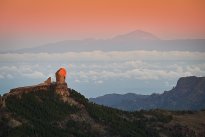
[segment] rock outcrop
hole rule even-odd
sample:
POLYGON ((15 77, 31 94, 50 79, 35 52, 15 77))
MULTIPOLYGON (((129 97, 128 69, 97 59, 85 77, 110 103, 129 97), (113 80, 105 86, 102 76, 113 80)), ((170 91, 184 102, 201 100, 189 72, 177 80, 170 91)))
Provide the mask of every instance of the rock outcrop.
POLYGON ((0 109, 2 107, 3 103, 3 101, 1 95, 0 96, 0 109))
POLYGON ((56 78, 56 82, 54 83, 52 83, 52 85, 57 94, 58 94, 65 97, 65 96, 69 96, 69 93, 67 83, 65 82, 66 76, 67 73, 65 68, 60 68, 55 74, 56 78))
POLYGON ((169 91, 165 91, 164 93, 160 94, 145 95, 129 94, 122 95, 110 94, 103 96, 95 98, 91 98, 90 101, 92 101, 98 104, 99 104, 116 108, 126 110, 133 111, 143 109, 157 109, 155 108, 174 110, 197 110, 204 109, 205 107, 205 77, 202 77, 191 76, 187 77, 181 77, 178 81, 176 87, 174 87, 169 91))
POLYGON ((50 85, 51 83, 51 77, 50 77, 45 81, 44 82, 44 83, 50 85))
POLYGON ((56 79, 56 83, 65 83, 66 73, 66 69, 65 68, 61 68, 55 73, 56 79))
MULTIPOLYGON (((50 77, 45 81, 44 82, 37 85, 22 87, 15 88, 10 90, 10 92, 6 94, 4 94, 4 97, 12 95, 19 95, 30 92, 43 91, 48 91, 49 89, 53 89, 57 94, 61 96, 68 97, 70 95, 67 84, 65 81, 66 77, 66 70, 65 68, 61 68, 55 73, 56 77, 56 82, 52 82, 50 77)), ((0 97, 0 106, 2 101, 2 100, 0 97)))

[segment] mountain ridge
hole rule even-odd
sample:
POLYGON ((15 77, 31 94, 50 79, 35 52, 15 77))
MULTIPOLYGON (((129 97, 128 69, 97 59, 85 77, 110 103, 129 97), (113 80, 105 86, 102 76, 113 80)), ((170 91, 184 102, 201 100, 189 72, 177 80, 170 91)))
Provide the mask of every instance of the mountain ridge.
POLYGON ((118 95, 122 97, 121 98, 115 101, 115 97, 111 94, 107 96, 103 96, 95 98, 90 98, 90 101, 92 101, 98 104, 100 104, 120 109, 134 111, 132 110, 147 109, 154 109, 158 108, 162 109, 179 110, 197 110, 204 109, 205 107, 205 101, 204 103, 205 97, 205 77, 201 77, 191 76, 189 77, 183 77, 178 80, 176 87, 175 87, 169 91, 165 91, 164 93, 160 94, 156 94, 146 95, 145 94, 143 98, 139 98, 144 95, 141 95, 133 94, 132 98, 125 98, 126 94, 124 95, 118 95))
POLYGON ((205 43, 205 39, 185 39, 163 40, 158 38, 158 37, 151 33, 140 30, 136 30, 124 34, 118 35, 108 39, 94 39, 72 40, 67 40, 51 43, 50 43, 43 45, 37 47, 20 49, 16 50, 11 50, 3 53, 43 53, 41 52, 50 53, 56 53, 75 52, 92 51, 96 50, 107 51, 120 51, 141 50, 151 50, 172 51, 176 50, 183 51, 196 51, 200 52, 205 51, 204 45, 205 43))
POLYGON ((112 38, 113 39, 127 39, 134 40, 132 39, 141 40, 159 40, 159 38, 153 34, 149 32, 143 31, 138 29, 124 34, 118 35, 112 38))
MULTIPOLYGON (((148 110, 150 111, 145 110, 130 112, 120 110, 96 104, 91 102, 78 92, 70 88, 64 89, 66 88, 53 88, 52 83, 50 83, 50 79, 48 79, 45 84, 51 85, 51 88, 40 88, 43 84, 26 87, 11 89, 11 92, 3 95, 0 99, 0 137, 49 137, 68 137, 123 137, 127 136, 132 137, 171 137, 175 136, 184 137, 204 137, 205 133, 205 111, 170 111, 158 109, 148 110), (62 90, 68 93, 64 94, 60 94, 62 90)), ((57 82, 53 84, 65 84, 64 74, 60 73, 56 77, 57 82)), ((127 95, 132 96, 133 94, 128 93, 127 95)))

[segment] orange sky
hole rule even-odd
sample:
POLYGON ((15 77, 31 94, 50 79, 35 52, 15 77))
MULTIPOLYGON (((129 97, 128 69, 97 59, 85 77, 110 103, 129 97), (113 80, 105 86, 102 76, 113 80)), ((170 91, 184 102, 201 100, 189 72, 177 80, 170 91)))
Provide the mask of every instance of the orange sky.
POLYGON ((91 37, 109 37, 121 33, 132 31, 138 29, 144 30, 155 34, 162 38, 184 38, 188 37, 197 38, 205 38, 205 0, 0 0, 0 33, 6 35, 10 34, 15 35, 24 35, 50 37, 84 38, 91 37))

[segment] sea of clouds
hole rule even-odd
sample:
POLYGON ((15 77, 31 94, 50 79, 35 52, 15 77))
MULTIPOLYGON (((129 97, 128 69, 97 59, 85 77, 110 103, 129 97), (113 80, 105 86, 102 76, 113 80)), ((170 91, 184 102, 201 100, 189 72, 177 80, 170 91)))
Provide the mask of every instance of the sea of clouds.
POLYGON ((110 93, 123 93, 132 92, 142 94, 150 94, 154 92, 160 93, 171 88, 175 85, 178 78, 186 76, 205 76, 205 52, 175 51, 154 51, 137 50, 133 51, 113 51, 107 52, 101 51, 79 52, 53 53, 25 53, 21 54, 13 53, 0 54, 0 93, 5 93, 11 88, 33 84, 38 84, 50 76, 55 80, 54 74, 58 68, 63 66, 67 69, 68 73, 67 81, 70 87, 78 90, 88 97, 92 97, 110 93))

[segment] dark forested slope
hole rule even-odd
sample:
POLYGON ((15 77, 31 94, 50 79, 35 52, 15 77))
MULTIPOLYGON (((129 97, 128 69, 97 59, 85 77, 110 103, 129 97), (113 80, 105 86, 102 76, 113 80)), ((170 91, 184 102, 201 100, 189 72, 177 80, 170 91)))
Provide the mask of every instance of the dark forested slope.
POLYGON ((205 112, 201 111, 197 112, 187 111, 174 112, 162 110, 139 111, 131 112, 123 111, 91 103, 82 95, 74 90, 68 89, 70 93, 69 97, 59 95, 51 89, 47 90, 48 91, 42 90, 32 91, 27 93, 6 95, 0 98, 0 137, 69 137, 140 137, 158 137, 162 136, 173 137, 173 136, 182 137, 186 136, 189 137, 204 137, 205 133, 204 131, 205 127, 204 121, 205 117, 205 112), (189 121, 187 121, 183 119, 188 119, 189 121), (196 120, 200 118, 201 120, 196 120))

